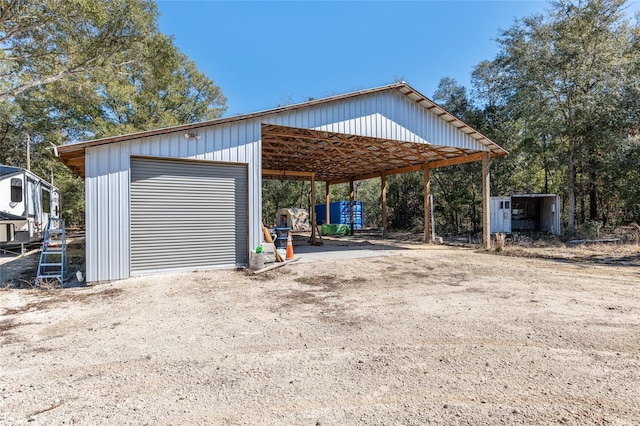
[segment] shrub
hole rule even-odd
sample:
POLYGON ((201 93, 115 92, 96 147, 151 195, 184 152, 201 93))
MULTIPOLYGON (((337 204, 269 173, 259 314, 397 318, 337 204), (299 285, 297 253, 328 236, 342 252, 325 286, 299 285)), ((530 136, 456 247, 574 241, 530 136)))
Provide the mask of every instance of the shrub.
POLYGON ((495 235, 495 245, 496 243, 495 251, 497 252, 501 252, 504 250, 506 243, 506 234, 502 233, 499 233, 495 235))

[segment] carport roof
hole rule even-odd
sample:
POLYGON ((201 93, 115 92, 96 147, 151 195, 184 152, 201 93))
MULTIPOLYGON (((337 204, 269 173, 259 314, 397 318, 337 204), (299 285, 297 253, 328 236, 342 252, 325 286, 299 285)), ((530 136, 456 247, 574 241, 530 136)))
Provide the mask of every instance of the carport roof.
POLYGON ((389 174, 419 170, 426 162, 431 168, 480 160, 486 151, 492 157, 506 155, 507 151, 408 85, 403 82, 278 108, 265 111, 111 137, 59 146, 51 149, 67 166, 83 178, 85 171, 85 150, 91 147, 176 132, 184 132, 207 126, 213 126, 286 113, 296 110, 364 96, 394 89, 484 147, 479 150, 371 137, 262 123, 262 165, 264 176, 291 179, 305 179, 313 173, 316 180, 334 183, 363 179, 379 176, 383 171, 389 174))

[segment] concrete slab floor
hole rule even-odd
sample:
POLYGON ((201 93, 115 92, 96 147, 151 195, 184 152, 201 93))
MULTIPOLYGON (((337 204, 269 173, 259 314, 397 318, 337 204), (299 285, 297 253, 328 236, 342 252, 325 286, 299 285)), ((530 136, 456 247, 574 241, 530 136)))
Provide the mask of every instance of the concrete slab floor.
POLYGON ((411 250, 411 247, 405 243, 400 243, 394 240, 367 235, 332 237, 322 236, 323 246, 313 246, 308 243, 310 233, 303 233, 295 232, 293 236, 294 255, 299 258, 298 262, 309 262, 328 261, 385 256, 389 256, 397 254, 401 251, 411 250))

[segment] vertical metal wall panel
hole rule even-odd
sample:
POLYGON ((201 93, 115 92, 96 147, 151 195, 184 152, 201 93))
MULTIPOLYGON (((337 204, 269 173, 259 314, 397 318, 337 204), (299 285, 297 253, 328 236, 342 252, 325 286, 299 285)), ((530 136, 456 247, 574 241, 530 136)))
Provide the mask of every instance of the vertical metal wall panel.
POLYGON ((97 213, 99 206, 96 199, 97 191, 97 172, 94 165, 96 156, 92 154, 92 150, 87 150, 85 157, 85 165, 86 175, 84 183, 85 187, 85 248, 86 280, 90 282, 98 281, 99 277, 97 260, 98 256, 97 244, 98 238, 97 233, 99 229, 95 217, 97 213), (93 176, 89 173, 93 170, 93 176))
POLYGON ((297 110, 283 111, 262 117, 261 122, 285 126, 309 128, 326 131, 419 143, 425 143, 484 151, 488 148, 406 96, 396 90, 391 89, 356 98, 341 99, 297 110))
POLYGON ((128 159, 124 165, 118 145, 87 148, 85 165, 86 169, 85 189, 86 193, 86 222, 87 282, 99 281, 125 278, 129 276, 128 223, 128 202, 122 203, 122 199, 128 199, 128 159))
POLYGON ((131 162, 131 273, 136 274, 221 267, 231 267, 248 264, 248 214, 247 165, 243 164, 140 158, 132 157, 131 162))

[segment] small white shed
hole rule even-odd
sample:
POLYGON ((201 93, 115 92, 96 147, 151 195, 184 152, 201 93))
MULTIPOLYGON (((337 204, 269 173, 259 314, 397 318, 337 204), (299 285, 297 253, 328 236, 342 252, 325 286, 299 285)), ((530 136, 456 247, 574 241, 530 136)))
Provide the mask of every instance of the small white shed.
POLYGON ((553 194, 514 194, 516 195, 491 197, 491 233, 536 232, 547 233, 560 236, 560 217, 561 205, 560 196, 553 194))

